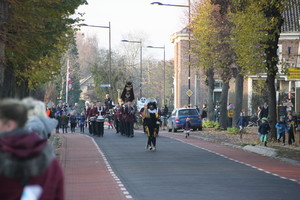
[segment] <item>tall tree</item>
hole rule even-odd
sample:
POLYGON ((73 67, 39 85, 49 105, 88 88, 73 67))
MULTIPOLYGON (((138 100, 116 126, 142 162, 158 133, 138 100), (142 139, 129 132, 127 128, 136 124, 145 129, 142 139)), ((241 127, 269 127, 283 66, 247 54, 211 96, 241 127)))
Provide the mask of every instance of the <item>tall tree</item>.
POLYGON ((220 124, 221 128, 226 129, 228 125, 227 104, 228 100, 229 82, 232 77, 232 69, 235 65, 234 60, 234 52, 231 44, 230 37, 230 33, 232 26, 231 22, 229 20, 229 9, 231 4, 231 0, 212 0, 211 3, 217 6, 218 9, 213 13, 213 16, 216 20, 216 25, 221 31, 218 32, 217 38, 219 42, 217 46, 219 54, 218 63, 217 67, 221 77, 223 83, 222 88, 221 98, 220 111, 220 124))
POLYGON ((214 69, 217 64, 218 53, 217 52, 217 46, 218 42, 217 39, 217 35, 220 30, 219 27, 215 27, 216 21, 212 16, 212 14, 216 8, 216 6, 212 5, 209 0, 205 0, 195 5, 195 11, 192 22, 191 27, 193 34, 193 39, 192 52, 196 55, 198 62, 195 63, 196 65, 204 70, 206 77, 206 83, 208 87, 208 91, 209 91, 207 103, 208 111, 208 119, 213 121, 214 117, 213 92, 214 88, 214 69))
POLYGON ((30 0, 26 1, 16 0, 7 0, 8 6, 8 18, 7 23, 0 27, 0 35, 5 35, 5 61, 4 71, 5 75, 1 77, 13 81, 4 81, 0 87, 0 92, 2 96, 17 96, 21 97, 27 94, 17 90, 18 86, 22 86, 22 91, 28 91, 34 89, 52 79, 60 71, 60 57, 67 48, 69 43, 73 36, 72 24, 80 20, 70 18, 70 15, 74 14, 77 7, 87 2, 84 0, 71 0, 67 2, 63 1, 50 0, 40 1, 30 0))
POLYGON ((282 14, 286 7, 287 3, 294 3, 298 1, 276 0, 278 1, 270 0, 234 0, 235 5, 246 7, 243 12, 236 13, 232 19, 236 29, 233 29, 235 52, 236 50, 238 56, 237 61, 243 69, 252 74, 257 74, 264 71, 267 75, 266 81, 268 90, 269 114, 269 120, 272 131, 272 137, 276 138, 276 131, 275 127, 276 121, 276 96, 275 81, 278 70, 277 65, 278 61, 277 48, 283 22, 283 16, 282 14))

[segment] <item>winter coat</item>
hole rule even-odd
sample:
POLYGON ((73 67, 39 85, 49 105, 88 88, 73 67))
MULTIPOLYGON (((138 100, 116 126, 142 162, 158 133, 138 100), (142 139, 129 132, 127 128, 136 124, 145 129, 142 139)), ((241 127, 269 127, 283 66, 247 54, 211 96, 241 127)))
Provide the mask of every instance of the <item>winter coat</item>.
POLYGON ((259 127, 258 132, 262 135, 268 134, 270 130, 270 127, 268 123, 262 123, 259 127))
POLYGON ((62 120, 60 122, 61 126, 64 125, 68 125, 69 119, 69 117, 65 115, 62 115, 60 120, 62 120))
POLYGON ((84 125, 86 120, 85 116, 80 115, 82 116, 79 117, 80 125, 84 125))
POLYGON ((47 143, 47 139, 40 138, 36 133, 23 129, 18 129, 12 132, 0 134, 0 200, 20 200, 25 186, 39 185, 36 187, 41 187, 42 193, 39 200, 64 200, 64 194, 63 173, 58 161, 55 156, 50 144, 47 143))
POLYGON ((29 132, 35 132, 42 138, 49 138, 51 134, 52 130, 54 130, 56 127, 58 123, 59 122, 55 119, 49 118, 50 117, 36 116, 30 116, 25 126, 26 130, 27 128, 29 132))
POLYGON ((191 125, 190 121, 186 121, 183 125, 182 129, 183 127, 183 130, 190 130, 191 129, 191 125))
POLYGON ((278 122, 278 124, 277 122, 275 126, 277 130, 277 133, 284 133, 284 132, 289 130, 289 128, 287 124, 285 123, 287 122, 278 122))
POLYGON ((70 123, 74 124, 75 123, 77 122, 77 119, 75 115, 71 115, 70 118, 70 123))
POLYGON ((242 116, 239 116, 238 121, 237 119, 236 125, 244 127, 247 126, 248 122, 246 118, 242 116))

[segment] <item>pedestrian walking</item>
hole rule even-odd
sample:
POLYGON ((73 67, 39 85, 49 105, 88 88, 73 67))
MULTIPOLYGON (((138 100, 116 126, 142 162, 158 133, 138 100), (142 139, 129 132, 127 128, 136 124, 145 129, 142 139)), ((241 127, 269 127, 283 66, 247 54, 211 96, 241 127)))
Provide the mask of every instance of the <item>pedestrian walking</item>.
POLYGON ((59 133, 59 129, 61 126, 61 116, 59 111, 57 111, 54 116, 55 116, 55 118, 58 122, 56 128, 56 133, 59 133))
POLYGON ((184 123, 182 128, 183 128, 185 134, 185 138, 187 138, 189 135, 191 129, 191 125, 190 120, 189 118, 186 118, 186 122, 184 123))
POLYGON ((269 113, 269 108, 267 103, 266 101, 261 109, 261 119, 265 117, 266 119, 268 117, 269 113))
POLYGON ((296 128, 298 127, 297 123, 297 119, 295 117, 294 118, 292 114, 289 114, 288 116, 287 123, 289 127, 288 134, 288 144, 290 145, 294 143, 295 142, 295 138, 296 128))
POLYGON ((248 122, 246 118, 247 117, 245 117, 243 112, 240 112, 240 115, 236 123, 237 126, 239 127, 240 139, 242 139, 242 136, 244 133, 245 132, 244 129, 248 124, 248 122))
POLYGON ((155 151, 156 149, 156 144, 157 128, 157 124, 159 117, 158 110, 157 112, 156 102, 152 102, 154 101, 150 102, 145 106, 143 114, 146 132, 148 137, 147 146, 146 144, 146 149, 153 150, 155 151))
POLYGON ((25 126, 28 116, 27 110, 25 106, 21 101, 13 99, 5 99, 0 101, 0 183, 0 200, 11 200, 28 199, 28 195, 32 195, 30 199, 49 200, 64 200, 64 180, 63 173, 58 161, 55 156, 50 144, 47 143, 47 139, 39 137, 36 133, 26 130, 25 126))
POLYGON ((207 116, 207 108, 206 104, 203 104, 202 109, 201 116, 202 120, 206 120, 207 116))
POLYGON ((121 109, 119 104, 117 104, 114 109, 114 118, 116 133, 117 134, 121 132, 121 109))
POLYGON ((285 123, 285 118, 284 116, 280 116, 280 118, 278 122, 277 122, 275 126, 277 130, 277 142, 280 143, 280 139, 283 138, 283 145, 285 145, 285 134, 287 130, 288 132, 289 128, 286 122, 285 123))
POLYGON ((80 133, 84 133, 84 127, 86 122, 86 118, 84 114, 84 112, 82 112, 79 117, 78 122, 79 120, 80 132, 80 133))
POLYGON ((62 130, 63 133, 67 133, 68 124, 69 122, 69 117, 65 114, 67 113, 63 111, 60 121, 61 126, 62 130))
POLYGON ((265 117, 263 117, 262 120, 262 122, 260 126, 259 125, 258 133, 260 136, 260 141, 263 142, 264 146, 267 146, 267 142, 268 136, 267 138, 269 131, 270 133, 270 127, 268 123, 268 119, 265 117))
POLYGON ((71 111, 69 119, 70 121, 71 133, 75 133, 75 128, 77 124, 77 122, 76 111, 74 110, 72 111, 71 111))
POLYGON ((167 126, 167 119, 169 111, 168 106, 166 105, 164 105, 163 112, 162 111, 163 118, 162 123, 163 121, 162 126, 162 130, 166 130, 165 129, 167 126))
POLYGON ((96 105, 97 110, 95 126, 96 127, 95 134, 96 135, 100 137, 103 137, 104 133, 104 124, 106 112, 105 106, 101 105, 101 103, 99 100, 96 105))
POLYGON ((126 136, 129 137, 134 137, 134 129, 135 115, 135 111, 131 104, 131 102, 127 102, 125 108, 125 117, 126 115, 125 122, 126 136))

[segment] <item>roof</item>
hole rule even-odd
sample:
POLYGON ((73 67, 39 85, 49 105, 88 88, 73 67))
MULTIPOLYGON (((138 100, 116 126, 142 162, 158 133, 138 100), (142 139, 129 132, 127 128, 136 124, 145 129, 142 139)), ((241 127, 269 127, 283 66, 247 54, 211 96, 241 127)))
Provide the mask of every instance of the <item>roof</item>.
POLYGON ((90 76, 84 78, 80 80, 80 85, 82 85, 83 84, 91 78, 92 78, 91 74, 90 76))
POLYGON ((282 33, 299 32, 300 32, 300 5, 298 0, 289 0, 289 5, 283 14, 284 22, 282 26, 282 33), (299 5, 296 5, 297 4, 299 5))

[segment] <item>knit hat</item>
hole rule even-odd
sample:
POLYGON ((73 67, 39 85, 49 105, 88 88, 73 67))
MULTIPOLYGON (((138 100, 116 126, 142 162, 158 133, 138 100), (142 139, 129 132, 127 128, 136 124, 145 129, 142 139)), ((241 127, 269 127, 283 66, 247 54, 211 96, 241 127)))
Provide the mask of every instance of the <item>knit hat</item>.
POLYGON ((262 119, 263 121, 267 121, 269 120, 265 117, 263 117, 262 119))

